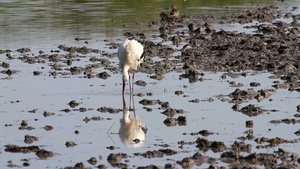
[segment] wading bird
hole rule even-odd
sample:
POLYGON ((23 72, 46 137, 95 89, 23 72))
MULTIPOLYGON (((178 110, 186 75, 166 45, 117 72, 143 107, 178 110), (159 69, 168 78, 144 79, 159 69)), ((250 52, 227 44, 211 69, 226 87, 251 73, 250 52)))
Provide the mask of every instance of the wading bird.
POLYGON ((134 84, 134 76, 135 76, 134 72, 139 66, 144 57, 144 51, 143 47, 140 43, 135 40, 132 40, 126 39, 124 42, 119 45, 118 54, 119 61, 119 66, 123 73, 122 79, 123 83, 123 88, 122 93, 124 96, 125 86, 128 80, 129 81, 130 95, 133 94, 133 83, 131 89, 130 76, 130 70, 133 70, 132 81, 134 84))
POLYGON ((129 109, 126 105, 126 102, 123 94, 123 116, 121 120, 120 118, 120 123, 119 136, 122 142, 128 147, 139 147, 143 144, 146 137, 147 129, 145 124, 137 118, 135 111, 134 102, 132 99, 133 103, 133 110, 130 108, 131 106, 130 104, 129 109), (134 117, 132 118, 130 118, 130 111, 132 111, 134 112, 134 117))
POLYGON ((170 16, 177 17, 179 14, 179 10, 177 10, 175 5, 172 5, 171 8, 170 16))

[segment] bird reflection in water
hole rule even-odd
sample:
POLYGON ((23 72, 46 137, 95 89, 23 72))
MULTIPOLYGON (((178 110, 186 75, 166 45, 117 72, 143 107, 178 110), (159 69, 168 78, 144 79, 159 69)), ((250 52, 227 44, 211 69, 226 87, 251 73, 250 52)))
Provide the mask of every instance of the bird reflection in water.
POLYGON ((147 129, 144 123, 140 121, 136 115, 133 98, 134 97, 130 95, 130 105, 131 104, 131 99, 131 97, 132 97, 133 109, 131 109, 131 105, 128 106, 130 107, 129 108, 126 106, 126 102, 124 96, 125 95, 122 96, 123 100, 123 116, 121 120, 120 118, 120 125, 119 136, 122 142, 128 147, 139 147, 143 145, 146 135, 147 129), (133 111, 134 117, 132 118, 130 118, 131 111, 133 111))

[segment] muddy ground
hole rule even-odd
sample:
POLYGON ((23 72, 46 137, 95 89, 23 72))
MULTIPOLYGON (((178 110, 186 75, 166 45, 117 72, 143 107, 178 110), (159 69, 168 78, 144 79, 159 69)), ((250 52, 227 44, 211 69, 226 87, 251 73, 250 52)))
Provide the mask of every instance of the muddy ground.
MULTIPOLYGON (((277 110, 266 110, 259 105, 265 99, 272 101, 271 95, 279 89, 295 92, 300 92, 299 82, 300 74, 300 29, 300 14, 286 13, 274 6, 260 8, 256 10, 249 10, 229 16, 195 16, 181 15, 177 17, 171 17, 161 12, 161 20, 148 22, 148 27, 158 27, 157 33, 150 35, 140 32, 126 32, 124 37, 137 39, 143 44, 146 54, 145 60, 138 71, 148 74, 150 79, 162 80, 169 72, 180 72, 180 79, 188 79, 190 83, 198 83, 206 80, 203 71, 224 72, 220 79, 238 76, 248 77, 248 70, 259 71, 266 71, 272 73, 273 88, 256 90, 251 87, 261 86, 259 82, 252 82, 248 90, 238 89, 244 84, 230 82, 236 89, 227 96, 221 94, 219 98, 232 106, 233 111, 240 112, 250 117, 258 116, 264 112, 277 110), (235 24, 247 25, 245 29, 255 29, 250 33, 233 31, 217 30, 214 25, 235 24), (241 107, 241 103, 246 103, 250 100, 257 100, 257 104, 250 104, 241 107), (149 39, 163 39, 163 42, 153 41, 149 39), (166 45, 164 42, 170 42, 174 45, 166 45), (159 61, 152 59, 159 56, 159 61)), ((161 146, 161 148, 132 154, 127 154, 126 152, 114 153, 100 159, 93 157, 89 160, 75 161, 73 166, 57 166, 63 168, 91 168, 86 167, 88 163, 96 168, 175 168, 197 168, 206 163, 212 168, 300 168, 299 146, 295 148, 295 152, 291 152, 279 147, 280 144, 294 144, 299 142, 300 129, 294 132, 298 139, 291 140, 284 138, 266 138, 262 136, 255 136, 252 129, 253 121, 249 120, 244 122, 249 129, 243 136, 232 140, 233 144, 229 145, 221 141, 208 140, 206 136, 217 134, 212 131, 202 130, 198 132, 188 134, 199 136, 192 142, 186 142, 182 140, 177 140, 178 146, 193 145, 198 152, 191 156, 186 157, 180 160, 166 161, 164 166, 151 165, 147 166, 132 166, 131 161, 140 158, 160 158, 166 156, 171 160, 173 155, 181 152, 170 149, 169 145, 161 146), (221 155, 217 158, 208 156, 202 153, 210 150, 221 155), (269 149, 268 153, 254 152, 251 148, 269 149), (246 144, 246 140, 254 140, 256 145, 246 144), (109 165, 101 164, 101 160, 107 160, 109 165)), ((116 58, 118 54, 85 47, 71 47, 62 44, 49 53, 40 50, 38 55, 33 55, 30 48, 19 48, 16 55, 10 54, 16 49, 1 49, 0 54, 7 56, 0 61, 1 73, 8 76, 1 80, 9 79, 18 74, 18 70, 9 64, 15 60, 19 60, 27 64, 47 63, 51 69, 47 72, 40 70, 32 71, 32 76, 39 76, 44 73, 54 78, 77 76, 90 79, 95 78, 108 79, 120 72, 117 65, 111 60, 116 58), (91 53, 98 54, 102 57, 90 57, 86 65, 75 66, 71 64, 91 53), (99 68, 105 68, 100 74, 93 71, 99 68)), ((53 151, 45 150, 51 148, 38 145, 39 136, 24 135, 24 142, 29 146, 23 146, 8 144, 2 147, 2 156, 6 153, 35 153, 38 158, 45 159, 50 158, 56 155, 53 151)), ((186 125, 187 120, 183 109, 171 108, 167 101, 143 99, 138 103, 145 106, 152 105, 160 105, 167 118, 162 120, 166 126, 186 125), (179 114, 177 118, 173 116, 179 114)), ((273 124, 285 123, 291 125, 300 125, 300 103, 294 110, 294 119, 277 119, 269 122, 273 124)), ((67 113, 72 111, 87 112, 89 108, 78 108, 80 102, 73 100, 68 103, 70 107, 62 110, 67 113)), ((118 107, 102 107, 96 110, 113 114, 122 113, 122 109, 118 107)), ((35 126, 29 126, 27 120, 22 120, 17 130, 32 130, 35 126)), ((108 41, 107 46, 111 49, 117 51, 119 39, 114 42, 108 41)), ((104 119, 100 116, 83 119, 87 121, 100 121, 104 119)), ((135 95, 142 98, 145 94, 151 96, 151 92, 135 93, 135 95)), ((8 162, 7 167, 22 167, 13 163, 14 159, 8 162)), ((22 166, 26 167, 31 165, 30 160, 24 159, 22 166)), ((135 85, 147 86, 146 81, 138 80, 135 85)), ((76 142, 68 141, 66 147, 78 146, 76 142)), ((56 113, 44 111, 43 116, 52 116, 56 113)), ((75 40, 89 43, 89 39, 77 38, 75 40)), ((192 99, 189 102, 198 103, 204 100, 192 99)), ((45 130, 51 130, 54 126, 45 125, 45 130)), ((175 91, 176 95, 184 95, 184 91, 175 91)), ((11 122, 7 122, 4 127, 11 127, 11 122)), ((203 101, 214 102, 213 97, 203 101)), ((141 140, 135 138, 134 142, 138 144, 141 140)), ((28 113, 35 113, 35 108, 28 113)), ((118 147, 107 147, 113 150, 118 147)), ((81 135, 76 129, 75 133, 81 135)), ((152 111, 148 106, 147 111, 152 111)))

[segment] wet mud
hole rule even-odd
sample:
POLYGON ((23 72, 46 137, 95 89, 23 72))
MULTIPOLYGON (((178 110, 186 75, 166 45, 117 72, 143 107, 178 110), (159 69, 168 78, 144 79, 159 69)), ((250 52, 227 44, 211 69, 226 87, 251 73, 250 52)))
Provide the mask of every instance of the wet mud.
MULTIPOLYGON (((206 81, 206 76, 202 71, 224 72, 220 79, 244 77, 249 76, 247 70, 272 72, 274 81, 271 89, 257 89, 261 84, 255 81, 249 84, 249 89, 238 89, 246 84, 227 81, 231 86, 237 88, 228 94, 222 93, 216 98, 229 103, 235 113, 241 113, 249 117, 254 117, 269 112, 277 112, 276 108, 268 110, 260 106, 260 102, 267 99, 271 100, 272 93, 282 89, 293 92, 300 92, 300 59, 299 14, 285 13, 276 6, 261 7, 256 10, 249 10, 229 16, 191 16, 187 15, 171 16, 161 12, 161 20, 149 22, 154 26, 158 27, 157 33, 152 36, 158 39, 162 39, 163 42, 157 42, 152 40, 143 33, 128 32, 123 35, 128 38, 135 38, 144 45, 146 56, 145 60, 140 66, 139 71, 147 74, 150 79, 163 80, 166 74, 173 72, 180 73, 179 79, 188 79, 189 83, 194 83, 206 81), (246 29, 255 29, 253 33, 219 30, 213 27, 217 24, 234 24, 232 23, 247 24, 246 29), (257 100, 257 104, 247 104, 252 100, 257 100), (282 19, 289 19, 291 22, 286 22, 282 19)), ((251 120, 243 122, 249 130, 239 138, 231 140, 232 144, 228 145, 219 140, 208 140, 208 136, 218 135, 213 131, 203 130, 183 134, 195 137, 194 141, 177 140, 177 147, 183 147, 191 144, 196 152, 181 159, 175 159, 176 155, 181 154, 185 155, 183 151, 172 150, 167 143, 164 148, 129 154, 125 152, 115 153, 119 149, 114 147, 108 148, 114 152, 103 158, 92 157, 88 160, 84 159, 71 166, 57 166, 65 168, 90 168, 88 164, 98 168, 194 168, 206 164, 211 168, 257 168, 261 167, 270 168, 300 168, 299 150, 292 152, 279 148, 281 144, 291 144, 298 143, 300 139, 290 140, 283 138, 267 138, 253 134, 252 128, 256 124, 251 120), (141 158, 152 159, 165 158, 170 159, 162 166, 151 165, 143 166, 133 166, 130 162, 141 158), (260 149, 269 149, 268 153, 252 152, 253 147, 260 149), (218 154, 217 158, 204 153, 209 151, 218 154), (256 145, 247 144, 248 140, 256 141, 256 145), (106 160, 110 165, 101 164, 106 160)), ((48 54, 41 50, 38 55, 32 55, 30 48, 20 48, 16 50, 18 54, 12 55, 12 50, 4 49, 0 50, 0 54, 5 54, 6 58, 0 61, 1 73, 6 76, 2 80, 8 79, 19 72, 9 63, 18 60, 26 64, 34 64, 47 63, 50 67, 49 71, 35 70, 31 73, 34 77, 44 75, 56 78, 67 78, 71 76, 88 79, 99 78, 106 80, 120 72, 118 65, 114 64, 117 54, 86 47, 72 47, 61 45, 48 54), (89 58, 85 65, 73 65, 74 61, 89 58), (103 57, 87 57, 91 53, 100 55, 103 57), (106 71, 95 73, 97 68, 102 68, 106 71)), ((189 125, 188 113, 183 109, 172 108, 167 100, 151 99, 143 98, 145 93, 138 93, 135 95, 142 98, 138 103, 144 106, 147 111, 152 111, 153 105, 160 105, 158 111, 167 117, 160 120, 168 127, 189 125)), ((71 100, 61 111, 65 113, 86 113, 86 117, 82 120, 87 123, 94 121, 106 121, 111 119, 89 115, 89 111, 96 110, 100 113, 108 113, 112 115, 122 112, 122 108, 114 107, 86 108, 81 101, 71 100)), ((54 152, 46 150, 39 146, 35 146, 39 141, 39 136, 25 135, 24 142, 31 146, 20 146, 12 144, 5 145, 4 153, 34 153, 41 159, 47 159, 58 155, 54 152)), ((295 108, 295 114, 293 119, 274 119, 268 123, 272 124, 299 125, 300 121, 299 117, 300 105, 295 108)), ((21 120, 18 130, 35 130, 35 126, 30 126, 31 121, 21 120)), ((204 102, 214 102, 213 97, 203 100, 192 98, 188 101, 197 104, 204 102)), ((72 140, 65 142, 65 147, 70 148, 82 146, 72 140)), ((138 80, 134 84, 147 88, 150 84, 142 80, 138 80)), ((182 90, 178 90, 173 94, 177 97, 189 97, 182 90)), ((55 112, 43 111, 43 117, 56 116, 55 112)), ((106 44, 111 49, 117 49, 118 41, 106 44)), ((55 129, 55 125, 45 125, 44 129, 49 132, 55 129)), ((42 110, 32 109, 27 113, 35 113, 42 110)), ((22 164, 27 167, 33 161, 27 161, 22 164)), ((12 162, 8 162, 8 167, 17 167, 12 162)), ((76 38, 77 41, 89 41, 89 39, 76 38)), ((140 139, 134 139, 135 144, 139 144, 140 139)), ((300 136, 299 130, 294 132, 295 135, 300 136)), ((146 96, 152 96, 150 91, 146 96)), ((77 135, 81 132, 74 130, 77 135)))

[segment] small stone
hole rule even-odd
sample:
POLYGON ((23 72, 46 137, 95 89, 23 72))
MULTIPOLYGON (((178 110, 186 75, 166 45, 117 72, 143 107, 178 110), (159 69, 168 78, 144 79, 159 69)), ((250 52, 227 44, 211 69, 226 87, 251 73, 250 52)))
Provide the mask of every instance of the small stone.
POLYGON ((194 100, 189 100, 189 102, 195 103, 199 103, 200 101, 200 99, 192 99, 194 100))
POLYGON ((177 119, 179 125, 181 126, 185 126, 187 123, 187 117, 185 116, 179 116, 177 119))
POLYGON ((251 82, 250 85, 252 87, 256 87, 260 86, 260 83, 256 82, 251 82))
POLYGON ((30 144, 34 142, 34 141, 38 141, 39 140, 38 137, 27 135, 25 135, 25 137, 24 142, 28 144, 30 144))
POLYGON ((66 147, 73 147, 77 145, 75 142, 71 141, 68 141, 65 143, 66 147))
POLYGON ((96 161, 98 160, 94 157, 91 158, 87 161, 92 165, 96 165, 98 161, 96 161))
POLYGON ((24 162, 23 165, 25 167, 29 167, 31 165, 27 162, 24 162))
POLYGON ((253 128, 253 121, 251 120, 247 120, 246 123, 246 127, 249 128, 253 128))
POLYGON ((181 95, 185 93, 182 91, 175 91, 175 94, 179 96, 180 95, 181 95))
POLYGON ((79 105, 79 103, 74 100, 73 100, 69 102, 69 106, 73 108, 79 105))
POLYGON ((49 125, 47 125, 43 128, 47 131, 49 131, 53 129, 53 127, 49 125))
POLYGON ((36 76, 38 76, 42 74, 42 72, 40 71, 33 71, 33 75, 36 76))

